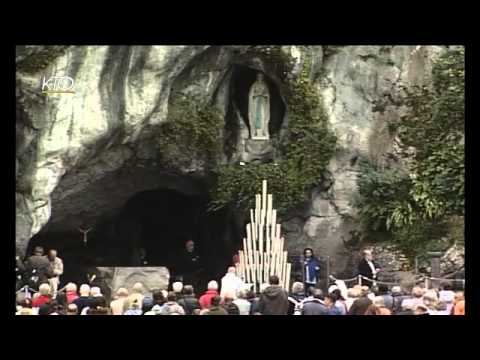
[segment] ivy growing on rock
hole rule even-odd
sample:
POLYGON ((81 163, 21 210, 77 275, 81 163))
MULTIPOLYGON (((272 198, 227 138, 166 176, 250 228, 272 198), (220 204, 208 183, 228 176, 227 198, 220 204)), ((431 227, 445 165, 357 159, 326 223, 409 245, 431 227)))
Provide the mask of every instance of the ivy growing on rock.
POLYGON ((181 94, 175 97, 169 107, 168 121, 161 126, 158 143, 160 150, 160 156, 165 166, 179 169, 177 168, 184 166, 188 167, 195 158, 204 162, 206 168, 213 168, 217 163, 222 151, 222 139, 223 119, 218 109, 213 105, 207 103, 199 97, 189 96, 181 94))
MULTIPOLYGON (((254 194, 261 191, 261 180, 267 179, 269 186, 269 192, 276 193, 275 206, 281 214, 306 200, 309 190, 320 183, 323 174, 335 150, 336 138, 333 132, 329 129, 327 116, 322 106, 321 98, 309 80, 309 72, 311 59, 307 58, 301 72, 297 78, 287 80, 286 87, 286 96, 288 116, 288 135, 282 153, 282 159, 274 163, 251 163, 241 166, 236 164, 224 165, 219 166, 216 170, 218 182, 212 193, 211 209, 217 209, 231 203, 245 210, 254 206, 254 194)), ((275 57, 275 61, 281 60, 293 63, 292 58, 285 54, 275 57)), ((280 46, 273 53, 281 52, 280 46)))
POLYGON ((35 74, 42 70, 46 69, 55 59, 64 54, 66 50, 69 46, 46 46, 40 52, 30 55, 25 58, 17 63, 17 70, 24 73, 29 74, 35 74))
POLYGON ((413 254, 433 246, 441 238, 445 236, 457 241, 463 230, 464 200, 464 48, 456 48, 448 51, 437 60, 433 67, 432 87, 425 86, 421 87, 403 88, 405 94, 403 104, 409 109, 406 115, 398 121, 389 124, 391 129, 397 136, 401 154, 407 170, 380 169, 371 164, 363 164, 359 181, 359 197, 355 202, 367 230, 375 231, 382 229, 389 233, 392 240, 413 254))
POLYGON ((284 51, 283 51, 281 46, 266 45, 264 46, 250 46, 243 48, 238 58, 246 60, 257 57, 260 58, 270 73, 274 73, 278 75, 280 79, 285 80, 289 74, 291 74, 295 64, 295 59, 284 51))

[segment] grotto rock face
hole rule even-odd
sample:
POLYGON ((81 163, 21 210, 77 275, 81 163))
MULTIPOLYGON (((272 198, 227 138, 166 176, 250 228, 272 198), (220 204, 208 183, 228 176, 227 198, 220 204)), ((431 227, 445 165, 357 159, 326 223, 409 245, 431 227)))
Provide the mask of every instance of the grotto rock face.
MULTIPOLYGON (((142 47, 94 46, 90 47, 71 47, 45 70, 33 75, 19 73, 17 77, 17 224, 16 237, 18 250, 25 249, 26 242, 46 224, 51 215, 52 204, 61 207, 90 188, 122 168, 124 173, 133 172, 145 165, 155 168, 158 151, 148 136, 154 136, 154 128, 166 120, 169 96, 175 81, 191 60, 206 50, 209 46, 177 46, 173 47, 153 46, 142 47), (75 79, 74 94, 47 96, 40 94, 40 82, 43 75, 49 77, 67 75, 75 79)), ((85 208, 101 206, 113 199, 97 199, 98 195, 103 192, 101 187, 89 200, 80 202, 67 213, 59 211, 60 216, 77 215, 85 211, 87 217, 96 215, 85 208)), ((114 189, 115 177, 106 182, 114 189)), ((56 217, 54 212, 52 222, 56 217)))
MULTIPOLYGON (((231 138, 232 148, 223 154, 222 162, 235 162, 251 156, 246 148, 249 130, 240 110, 232 106, 232 80, 235 66, 264 71, 272 88, 281 81, 257 58, 241 62, 236 54, 243 51, 243 46, 73 46, 61 49, 44 70, 17 72, 16 220, 16 236, 17 252, 23 253, 30 238, 41 231, 65 230, 93 220, 101 214, 113 212, 136 192, 163 186, 183 186, 165 179, 167 172, 161 161, 162 148, 158 145, 159 127, 168 120, 169 106, 178 93, 191 94, 216 105, 228 123, 235 123, 235 136, 227 125, 224 138, 231 138), (57 76, 67 75, 74 79, 74 94, 41 95, 42 77, 57 76)), ((338 137, 337 151, 319 187, 312 192, 309 202, 282 220, 290 252, 298 254, 304 246, 311 246, 318 253, 331 256, 334 272, 345 268, 350 251, 343 246, 356 226, 352 219, 355 215, 349 201, 356 191, 357 159, 362 155, 381 160, 392 148, 392 140, 387 133, 386 120, 402 113, 396 104, 396 84, 418 84, 428 80, 433 60, 443 51, 443 47, 385 46, 364 46, 328 47, 315 46, 310 48, 312 58, 311 79, 322 95, 331 125, 338 137)), ((205 177, 205 163, 194 158, 189 164, 182 164, 178 170, 183 175, 198 178, 205 177)), ((17 64, 25 63, 26 59, 44 54, 48 47, 29 46, 17 48, 17 64)), ((305 58, 305 50, 297 47, 282 47, 298 60, 292 73, 298 73, 305 58)), ((283 133, 288 125, 288 108, 284 114, 278 114, 273 133, 283 133)), ((284 99, 280 90, 278 97, 280 104, 284 99)))
POLYGON ((164 267, 123 267, 119 268, 113 267, 97 267, 90 272, 96 275, 102 283, 99 284, 105 295, 111 300, 121 287, 129 289, 132 289, 135 283, 139 282, 143 285, 144 295, 152 296, 153 290, 167 290, 169 282, 170 276, 168 269, 164 267))
POLYGON ((335 47, 334 51, 324 51, 320 76, 315 77, 315 73, 312 68, 312 78, 323 98, 330 122, 337 136, 337 151, 329 166, 330 179, 311 194, 310 207, 292 215, 293 231, 288 231, 291 227, 287 226, 287 237, 298 239, 296 243, 288 242, 289 249, 298 253, 301 249, 297 247, 297 243, 301 246, 309 245, 320 255, 329 256, 332 263, 332 272, 339 274, 352 262, 351 253, 344 245, 344 241, 350 241, 352 237, 351 232, 359 228, 353 221, 355 212, 351 205, 351 201, 356 192, 359 157, 367 157, 375 161, 385 161, 389 153, 394 152, 392 138, 387 131, 387 120, 401 116, 403 110, 396 105, 398 86, 428 83, 431 75, 432 61, 443 51, 443 47, 387 46, 346 46, 335 47))

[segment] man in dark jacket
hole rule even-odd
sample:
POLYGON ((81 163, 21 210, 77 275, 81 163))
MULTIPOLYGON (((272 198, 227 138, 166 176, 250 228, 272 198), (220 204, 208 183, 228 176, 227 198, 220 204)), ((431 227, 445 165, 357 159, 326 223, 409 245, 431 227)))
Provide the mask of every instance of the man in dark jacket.
POLYGON ((38 277, 38 284, 44 283, 48 283, 48 279, 53 276, 53 269, 50 262, 46 256, 44 256, 44 252, 43 247, 37 246, 34 250, 33 255, 28 258, 25 264, 26 269, 29 273, 38 277))
POLYGON ((224 300, 224 303, 222 307, 227 311, 228 315, 240 315, 240 313, 239 309, 237 305, 233 303, 233 299, 228 297, 227 296, 224 300))
POLYGON ((323 300, 323 293, 321 289, 311 288, 310 292, 311 296, 305 299, 302 306, 302 315, 327 315, 328 309, 323 300))
POLYGON ((205 314, 206 315, 228 315, 228 313, 221 305, 220 307, 221 298, 218 294, 211 299, 211 304, 208 310, 205 314))
POLYGON ((177 301, 179 305, 183 307, 186 315, 192 315, 195 309, 199 309, 201 308, 199 302, 194 295, 194 290, 192 285, 186 285, 183 290, 184 293, 182 298, 177 301))
POLYGON ((259 297, 254 294, 256 293, 252 290, 249 290, 247 294, 247 299, 250 303, 251 304, 250 311, 250 315, 252 315, 259 312, 259 297))
MULTIPOLYGON (((377 280, 377 274, 380 270, 379 266, 373 261, 373 253, 369 250, 364 250, 364 258, 360 262, 358 266, 358 274, 364 276, 370 279, 377 280)), ((372 283, 370 280, 362 279, 362 284, 371 287, 372 283)))
POLYGON ((73 303, 77 306, 78 312, 79 315, 85 307, 92 307, 95 301, 95 298, 90 295, 90 286, 87 284, 82 284, 79 290, 80 296, 73 301, 73 303))
POLYGON ((181 277, 184 284, 190 284, 194 286, 194 288, 200 288, 200 281, 204 272, 203 265, 199 254, 195 248, 195 244, 192 240, 188 240, 185 244, 185 248, 180 255, 178 263, 179 267, 178 272, 181 277))
POLYGON ((264 315, 287 315, 289 306, 288 295, 286 291, 279 285, 279 279, 277 275, 272 275, 269 279, 270 286, 265 289, 261 295, 259 301, 259 312, 264 315))

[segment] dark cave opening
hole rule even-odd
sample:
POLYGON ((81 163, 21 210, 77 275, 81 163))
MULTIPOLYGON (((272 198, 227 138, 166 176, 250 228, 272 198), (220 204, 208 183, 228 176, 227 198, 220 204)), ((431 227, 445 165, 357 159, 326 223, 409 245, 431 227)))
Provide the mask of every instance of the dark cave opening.
POLYGON ((193 240, 204 265, 205 275, 204 284, 211 279, 219 280, 231 263, 232 256, 241 244, 241 229, 235 212, 227 208, 214 212, 207 212, 209 197, 205 194, 186 194, 174 189, 159 188, 135 193, 114 215, 99 217, 92 231, 88 233, 88 243, 83 243, 83 236, 79 231, 65 232, 48 231, 39 233, 30 240, 28 252, 30 254, 34 246, 41 245, 47 250, 54 247, 64 262, 64 274, 61 279, 62 285, 70 281, 81 283, 86 282, 88 269, 99 266, 167 266, 173 279, 178 274, 177 263, 179 254, 184 248, 185 242, 189 239, 193 240), (147 265, 143 265, 140 259, 140 250, 145 248, 147 265))

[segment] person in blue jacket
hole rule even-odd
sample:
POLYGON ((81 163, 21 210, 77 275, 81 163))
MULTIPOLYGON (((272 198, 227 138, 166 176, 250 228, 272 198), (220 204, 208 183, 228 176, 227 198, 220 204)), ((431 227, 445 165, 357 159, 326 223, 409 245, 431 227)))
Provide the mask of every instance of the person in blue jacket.
POLYGON ((303 269, 303 277, 305 292, 308 293, 308 289, 311 287, 315 288, 319 280, 320 263, 318 259, 314 256, 313 249, 309 248, 304 248, 303 269))

